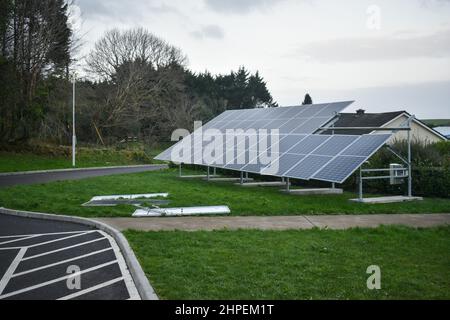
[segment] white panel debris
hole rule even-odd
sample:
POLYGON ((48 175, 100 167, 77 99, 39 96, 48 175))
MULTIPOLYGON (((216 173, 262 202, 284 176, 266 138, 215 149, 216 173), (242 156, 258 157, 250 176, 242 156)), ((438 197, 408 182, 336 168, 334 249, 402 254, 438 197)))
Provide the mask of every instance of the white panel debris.
POLYGON ((134 199, 144 199, 162 197, 166 198, 170 195, 167 193, 153 193, 149 194, 138 194, 120 195, 100 196, 94 196, 90 201, 112 200, 116 200, 127 199, 129 200, 134 199))
POLYGON ((135 211, 132 216, 135 217, 153 217, 176 216, 181 216, 204 215, 211 215, 228 214, 231 212, 228 206, 202 206, 200 207, 191 207, 169 208, 142 208, 135 211))

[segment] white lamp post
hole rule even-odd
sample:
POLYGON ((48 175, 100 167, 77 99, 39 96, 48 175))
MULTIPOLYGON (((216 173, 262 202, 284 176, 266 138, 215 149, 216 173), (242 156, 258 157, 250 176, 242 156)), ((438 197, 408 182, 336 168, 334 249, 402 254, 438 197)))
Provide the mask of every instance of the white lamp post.
POLYGON ((74 73, 73 78, 73 108, 72 113, 73 119, 73 127, 72 146, 72 164, 74 168, 76 165, 76 140, 75 121, 75 103, 76 101, 75 96, 76 90, 75 92, 76 80, 76 76, 74 73))

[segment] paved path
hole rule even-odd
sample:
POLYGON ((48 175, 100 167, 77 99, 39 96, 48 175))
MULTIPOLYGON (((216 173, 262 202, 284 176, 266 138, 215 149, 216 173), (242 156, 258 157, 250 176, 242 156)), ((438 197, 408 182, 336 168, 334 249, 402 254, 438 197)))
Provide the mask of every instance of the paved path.
POLYGON ((0 215, 0 299, 11 299, 20 300, 24 299, 53 300, 83 299, 94 300, 102 299, 113 300, 140 299, 137 290, 120 251, 114 239, 103 231, 73 223, 0 215), (80 272, 78 279, 73 278, 73 272, 80 272))
POLYGON ((103 176, 117 174, 124 174, 159 170, 167 168, 167 165, 141 165, 137 166, 131 166, 111 167, 95 168, 69 169, 42 171, 29 172, 11 173, 0 173, 0 187, 6 187, 21 184, 32 184, 63 180, 74 180, 92 177, 103 176))
POLYGON ((96 220, 103 222, 119 230, 131 229, 145 231, 175 230, 198 231, 196 230, 239 229, 283 230, 296 229, 310 229, 316 227, 334 229, 344 229, 356 227, 366 227, 370 228, 382 225, 403 225, 413 227, 432 227, 442 225, 450 225, 450 214, 373 214, 369 215, 338 215, 292 216, 242 217, 243 216, 221 217, 187 217, 165 218, 97 218, 96 220))

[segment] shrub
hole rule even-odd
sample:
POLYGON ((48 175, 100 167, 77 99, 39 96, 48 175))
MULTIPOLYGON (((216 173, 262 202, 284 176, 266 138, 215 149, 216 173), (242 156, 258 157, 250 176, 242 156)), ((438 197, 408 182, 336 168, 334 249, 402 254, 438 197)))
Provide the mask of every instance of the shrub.
MULTIPOLYGON (((447 140, 434 144, 428 144, 412 143, 412 158, 413 168, 412 172, 413 184, 413 194, 420 196, 450 197, 450 144, 447 140)), ((364 192, 387 194, 406 194, 407 190, 407 178, 403 183, 398 185, 390 185, 389 180, 372 180, 364 182, 364 192)), ((403 163, 400 159, 384 148, 374 155, 363 168, 388 168, 390 163, 403 163)), ((406 158, 407 152, 407 143, 404 141, 393 143, 392 148, 406 158)), ((345 182, 344 188, 353 190, 357 189, 358 182, 357 178, 359 174, 357 173, 345 182)))

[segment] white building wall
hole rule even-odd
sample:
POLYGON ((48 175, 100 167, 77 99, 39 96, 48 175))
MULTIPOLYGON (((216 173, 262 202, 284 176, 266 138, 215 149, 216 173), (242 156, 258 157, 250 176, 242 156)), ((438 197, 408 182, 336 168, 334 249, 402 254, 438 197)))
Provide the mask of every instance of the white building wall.
MULTIPOLYGON (((411 131, 412 137, 412 142, 420 142, 426 144, 435 143, 443 140, 443 138, 438 135, 431 130, 430 130, 417 121, 413 121, 411 125, 412 129, 411 131)), ((388 124, 385 128, 394 127, 399 127, 403 126, 408 119, 407 115, 402 115, 396 119, 388 124)), ((391 138, 388 142, 389 145, 396 141, 407 140, 407 131, 397 131, 391 138)), ((379 131, 377 132, 381 133, 384 131, 379 131)))

